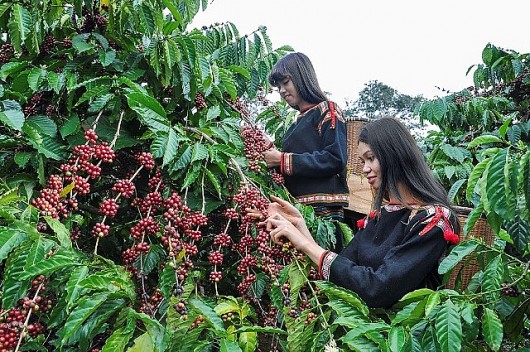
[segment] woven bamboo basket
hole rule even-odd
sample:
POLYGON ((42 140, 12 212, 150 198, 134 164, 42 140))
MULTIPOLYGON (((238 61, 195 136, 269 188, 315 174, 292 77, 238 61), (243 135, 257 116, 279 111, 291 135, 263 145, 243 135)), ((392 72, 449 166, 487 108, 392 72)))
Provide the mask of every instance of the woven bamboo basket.
POLYGON ((347 134, 347 138, 348 158, 347 167, 348 171, 357 175, 361 175, 363 167, 358 156, 357 149, 358 151, 358 139, 361 129, 371 120, 367 118, 352 117, 354 118, 348 118, 346 122, 347 134))
MULTIPOLYGON (((465 289, 474 275, 479 271, 478 259, 476 253, 472 253, 467 256, 453 268, 451 275, 445 287, 452 289, 456 288, 457 282, 458 281, 461 289, 465 289)), ((485 218, 479 218, 472 229, 469 233, 467 238, 463 238, 461 234, 461 240, 465 240, 469 238, 474 238, 482 240, 485 243, 489 245, 493 244, 495 235, 485 218)), ((471 208, 454 206, 455 211, 456 211, 462 230, 466 222, 469 214, 472 209, 471 208)))

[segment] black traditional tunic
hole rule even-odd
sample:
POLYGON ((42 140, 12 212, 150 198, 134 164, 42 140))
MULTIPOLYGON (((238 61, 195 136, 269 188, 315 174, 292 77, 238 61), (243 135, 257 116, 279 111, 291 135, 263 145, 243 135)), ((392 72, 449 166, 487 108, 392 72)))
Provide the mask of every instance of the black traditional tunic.
POLYGON ((371 307, 389 307, 407 293, 419 288, 426 287, 436 289, 441 283, 437 270, 439 262, 446 251, 448 243, 458 243, 458 236, 453 233, 457 219, 448 208, 441 206, 428 206, 417 209, 412 209, 397 205, 387 205, 382 207, 379 217, 374 213, 360 221, 360 229, 345 249, 338 255, 332 252, 325 253, 321 260, 321 274, 323 278, 355 292, 371 307))
POLYGON ((286 132, 282 145, 282 152, 280 171, 284 176, 286 188, 299 202, 306 205, 342 208, 348 205, 349 192, 346 177, 347 153, 347 138, 345 121, 340 110, 334 103, 325 101, 298 115, 297 120, 286 132))

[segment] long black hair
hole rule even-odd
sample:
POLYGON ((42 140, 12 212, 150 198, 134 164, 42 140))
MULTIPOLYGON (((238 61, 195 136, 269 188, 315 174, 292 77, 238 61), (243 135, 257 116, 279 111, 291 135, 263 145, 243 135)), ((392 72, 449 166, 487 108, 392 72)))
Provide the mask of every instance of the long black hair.
POLYGON ((455 213, 448 199, 447 192, 439 181, 435 178, 417 144, 410 132, 400 121, 393 117, 384 117, 369 123, 362 128, 359 135, 358 141, 367 144, 379 162, 381 171, 381 184, 375 197, 375 209, 380 209, 384 198, 388 194, 394 195, 399 201, 403 201, 398 185, 403 184, 417 200, 425 204, 438 204, 446 206, 455 213))
POLYGON ((303 100, 311 104, 317 104, 322 102, 328 100, 326 96, 320 87, 317 78, 313 65, 307 56, 302 53, 296 52, 294 53, 290 53, 280 59, 273 67, 268 77, 269 83, 273 86, 278 87, 285 78, 290 78, 292 81, 298 93, 303 100))

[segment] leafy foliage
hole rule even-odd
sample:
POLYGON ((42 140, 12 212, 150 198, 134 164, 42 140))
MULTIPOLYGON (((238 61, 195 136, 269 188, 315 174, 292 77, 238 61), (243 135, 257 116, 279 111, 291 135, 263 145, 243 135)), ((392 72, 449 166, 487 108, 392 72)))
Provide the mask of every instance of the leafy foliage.
MULTIPOLYGON (((456 180, 452 194, 476 206, 475 219, 483 209, 498 237, 496 243, 466 242, 454 248, 439 267, 446 276, 473 252, 480 259, 478 272, 465 290, 415 290, 388 310, 370 310, 356 294, 319 280, 308 259, 287 247, 273 246, 262 228, 243 210, 249 206, 264 208, 269 193, 289 197, 259 162, 253 170, 240 132, 243 124, 261 128, 278 142, 294 116, 284 103, 269 103, 266 77, 273 64, 291 48, 287 46, 274 49, 264 26, 242 36, 231 22, 189 29, 194 16, 209 5, 205 0, 169 0, 97 2, 79 0, 68 2, 26 0, 0 3, 0 163, 0 247, 1 293, 0 330, 17 338, 6 350, 65 351, 254 351, 258 350, 313 351, 340 349, 347 351, 440 350, 497 350, 506 342, 524 346, 523 332, 528 331, 528 230, 530 201, 526 57, 488 46, 475 73, 476 85, 488 95, 474 96, 469 89, 457 96, 426 102, 418 109, 423 119, 439 126, 430 160, 450 180, 456 180)), ((299 207, 321 246, 332 246, 336 224, 316 217, 311 207, 299 207)), ((398 95, 392 106, 408 110, 415 99, 398 95)))

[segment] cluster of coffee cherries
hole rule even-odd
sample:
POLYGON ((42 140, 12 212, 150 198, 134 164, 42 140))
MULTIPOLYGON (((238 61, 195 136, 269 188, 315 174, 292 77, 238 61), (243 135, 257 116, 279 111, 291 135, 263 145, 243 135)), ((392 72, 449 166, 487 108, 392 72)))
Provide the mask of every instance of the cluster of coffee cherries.
POLYGON ((518 297, 521 293, 521 292, 516 286, 511 284, 508 282, 503 282, 501 285, 501 294, 505 296, 514 297, 518 297))
MULTIPOLYGON (((32 205, 38 209, 42 216, 49 216, 56 219, 68 217, 69 212, 77 210, 78 206, 78 196, 87 196, 90 192, 90 184, 88 180, 94 180, 100 178, 102 163, 113 163, 115 154, 111 147, 105 142, 98 142, 98 137, 94 130, 89 129, 84 134, 86 144, 78 145, 73 148, 72 155, 67 162, 59 166, 61 174, 54 174, 49 177, 45 188, 40 191, 39 196, 32 200, 32 205), (67 186, 71 188, 67 194, 63 194, 67 186)), ((104 226, 100 226, 92 232, 96 234, 104 233, 104 226)), ((106 206, 105 209, 111 210, 113 206, 106 206)))
POLYGON ((275 171, 272 171, 271 173, 271 177, 274 182, 279 185, 283 185, 285 183, 285 179, 284 179, 283 175, 275 171))
POLYGON ((0 64, 3 64, 9 62, 10 58, 13 56, 14 52, 13 46, 9 43, 5 43, 0 46, 0 64))
MULTIPOLYGON (((108 23, 107 19, 101 12, 99 7, 94 6, 92 13, 85 5, 82 9, 83 22, 79 29, 81 33, 89 33, 95 31, 96 27, 103 31, 105 30, 108 23)), ((106 9, 103 6, 102 9, 106 9)))
POLYGON ((175 270, 177 281, 176 285, 180 287, 194 265, 192 260, 199 252, 199 246, 202 239, 202 233, 201 229, 208 224, 208 217, 199 212, 193 212, 187 205, 177 192, 173 191, 170 196, 163 200, 161 208, 163 211, 163 224, 160 226, 163 231, 161 242, 166 249, 169 257, 168 265, 175 270), (182 260, 176 260, 183 254, 182 260))
POLYGON ((228 103, 232 105, 232 107, 236 109, 241 115, 245 117, 249 117, 250 116, 250 112, 243 102, 240 97, 236 96, 236 97, 237 98, 233 99, 228 95, 226 93, 225 98, 228 103))
POLYGON ((251 285, 257 281, 256 272, 261 271, 270 277, 275 278, 283 267, 292 260, 292 256, 288 253, 282 251, 282 247, 272 242, 268 233, 261 222, 267 215, 267 210, 269 202, 266 198, 262 197, 260 192, 257 188, 247 184, 242 184, 235 195, 232 198, 236 209, 241 209, 238 229, 239 239, 234 239, 231 249, 236 255, 242 258, 236 268, 242 279, 237 288, 239 294, 251 301, 255 298, 249 290, 251 285), (261 213, 261 218, 257 218, 246 211, 253 208, 253 212, 261 213))
POLYGON ((52 308, 52 304, 51 300, 45 298, 42 294, 46 289, 44 285, 46 281, 45 277, 41 275, 32 281, 32 285, 26 296, 18 301, 15 307, 7 311, 0 311, 0 351, 10 352, 14 351, 21 338, 22 340, 21 345, 23 344, 25 335, 35 338, 40 334, 44 333, 45 329, 44 325, 40 322, 36 313, 41 312, 46 312, 52 308), (29 313, 35 313, 30 316, 29 321, 27 321, 29 313))
POLYGON ((41 92, 34 94, 28 101, 23 110, 25 116, 28 117, 37 114, 39 106, 41 106, 43 102, 43 94, 44 93, 41 92))
POLYGON ((139 293, 142 297, 142 302, 140 307, 139 312, 146 314, 153 317, 159 308, 160 304, 163 302, 164 298, 160 289, 154 289, 151 295, 141 292, 139 293))
POLYGON ((194 101, 195 106, 199 111, 203 110, 207 108, 207 105, 204 97, 202 93, 198 92, 197 92, 195 96, 194 101))
POLYGON ((259 171, 260 167, 259 162, 264 159, 263 155, 262 153, 270 148, 271 144, 269 140, 261 130, 253 126, 246 124, 241 129, 240 133, 243 138, 244 146, 244 150, 246 158, 249 159, 249 169, 253 171, 259 171))

